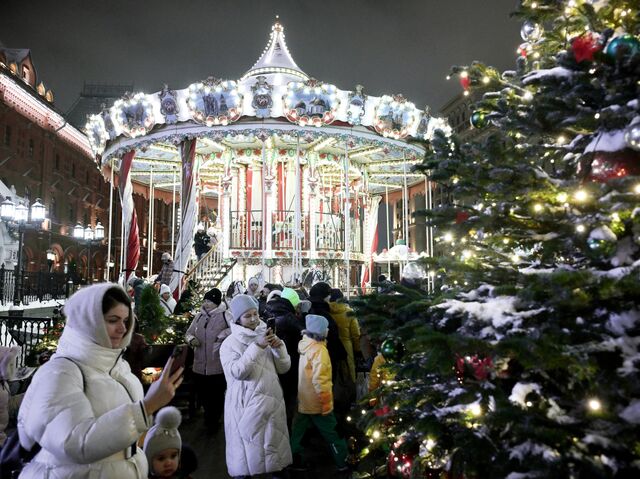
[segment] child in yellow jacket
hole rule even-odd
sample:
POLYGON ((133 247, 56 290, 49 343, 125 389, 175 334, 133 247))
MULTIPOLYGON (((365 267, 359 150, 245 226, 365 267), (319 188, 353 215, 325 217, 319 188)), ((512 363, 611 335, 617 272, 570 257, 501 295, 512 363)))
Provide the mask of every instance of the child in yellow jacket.
POLYGON ((298 370, 298 413, 293 421, 291 437, 291 448, 294 463, 291 469, 304 469, 301 455, 303 451, 301 441, 306 431, 313 423, 330 447, 335 462, 339 472, 343 472, 348 469, 346 462, 347 450, 346 443, 336 432, 336 420, 333 410, 332 377, 332 368, 325 340, 328 333, 328 322, 326 317, 310 314, 305 318, 306 328, 303 332, 303 338, 299 343, 298 348, 300 355, 298 370))

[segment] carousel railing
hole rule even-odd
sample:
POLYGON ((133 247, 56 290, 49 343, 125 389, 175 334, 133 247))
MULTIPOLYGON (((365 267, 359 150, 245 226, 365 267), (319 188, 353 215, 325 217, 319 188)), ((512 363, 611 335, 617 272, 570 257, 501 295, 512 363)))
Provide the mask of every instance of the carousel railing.
MULTIPOLYGON (((230 219, 231 229, 230 248, 235 249, 244 249, 259 250, 263 249, 265 240, 262 223, 263 219, 262 210, 251 210, 249 211, 232 211, 230 219)), ((313 217, 315 228, 315 250, 344 251, 344 226, 343 215, 323 212, 315 212, 313 217)), ((295 212, 291 210, 276 210, 271 213, 271 247, 275 250, 289 250, 295 247, 295 212)), ((351 218, 350 239, 350 251, 359 253, 363 253, 363 221, 359 218, 351 218)), ((301 228, 303 233, 300 246, 302 250, 309 250, 311 245, 311 219, 309 213, 303 213, 301 217, 301 228)))

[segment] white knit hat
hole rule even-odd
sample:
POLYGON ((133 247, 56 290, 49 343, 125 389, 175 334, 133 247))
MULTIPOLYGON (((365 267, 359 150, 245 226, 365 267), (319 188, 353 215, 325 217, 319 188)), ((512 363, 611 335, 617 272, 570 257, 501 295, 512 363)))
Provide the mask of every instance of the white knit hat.
POLYGON ((282 292, 279 290, 274 290, 270 292, 267 297, 267 303, 269 302, 276 297, 281 297, 282 292))
POLYGON ((165 284, 162 284, 160 288, 160 296, 161 296, 166 293, 171 293, 171 290, 169 286, 165 284))
POLYGON ((178 431, 182 418, 180 411, 176 408, 172 406, 162 408, 156 415, 154 427, 150 428, 145 437, 143 448, 149 464, 152 465, 154 456, 167 449, 177 449, 180 454, 182 444, 181 437, 178 431))
POLYGON ((239 321, 241 316, 251 309, 258 309, 258 304, 256 299, 250 296, 245 294, 241 294, 234 297, 231 302, 230 305, 231 312, 235 321, 239 321))

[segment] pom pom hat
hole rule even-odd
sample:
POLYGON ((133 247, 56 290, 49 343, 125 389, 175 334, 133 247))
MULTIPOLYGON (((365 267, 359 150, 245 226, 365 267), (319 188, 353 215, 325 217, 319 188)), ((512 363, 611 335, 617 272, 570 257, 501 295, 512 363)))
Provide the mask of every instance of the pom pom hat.
POLYGON ((181 414, 178 409, 172 406, 162 408, 156 415, 154 427, 150 428, 145 438, 143 448, 149 464, 152 464, 154 457, 165 449, 176 449, 180 452, 182 445, 181 437, 178 431, 178 428, 182 419, 181 414))

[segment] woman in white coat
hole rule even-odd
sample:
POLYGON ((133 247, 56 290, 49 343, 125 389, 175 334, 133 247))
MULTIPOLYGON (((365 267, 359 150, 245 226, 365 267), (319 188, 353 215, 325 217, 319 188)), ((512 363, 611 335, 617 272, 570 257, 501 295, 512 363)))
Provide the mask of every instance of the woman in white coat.
POLYGON ((290 369, 290 357, 283 342, 259 319, 256 300, 247 295, 238 295, 231 300, 230 308, 235 322, 230 325, 232 333, 221 345, 220 356, 227 383, 224 412, 226 444, 226 459, 229 475, 237 478, 281 471, 292 462, 283 396, 278 377, 290 369))
POLYGON ((153 423, 151 415, 170 401, 182 380, 182 368, 170 375, 172 359, 167 363, 160 379, 152 385, 144 399, 141 382, 131 373, 128 363, 122 359, 122 355, 131 338, 134 327, 134 318, 129 297, 120 286, 109 283, 103 283, 82 289, 70 298, 64 308, 67 320, 55 355, 37 371, 26 393, 19 412, 18 427, 21 445, 30 451, 37 442, 42 448, 20 474, 20 479, 147 479, 148 467, 145 454, 135 445, 139 438, 153 423))

